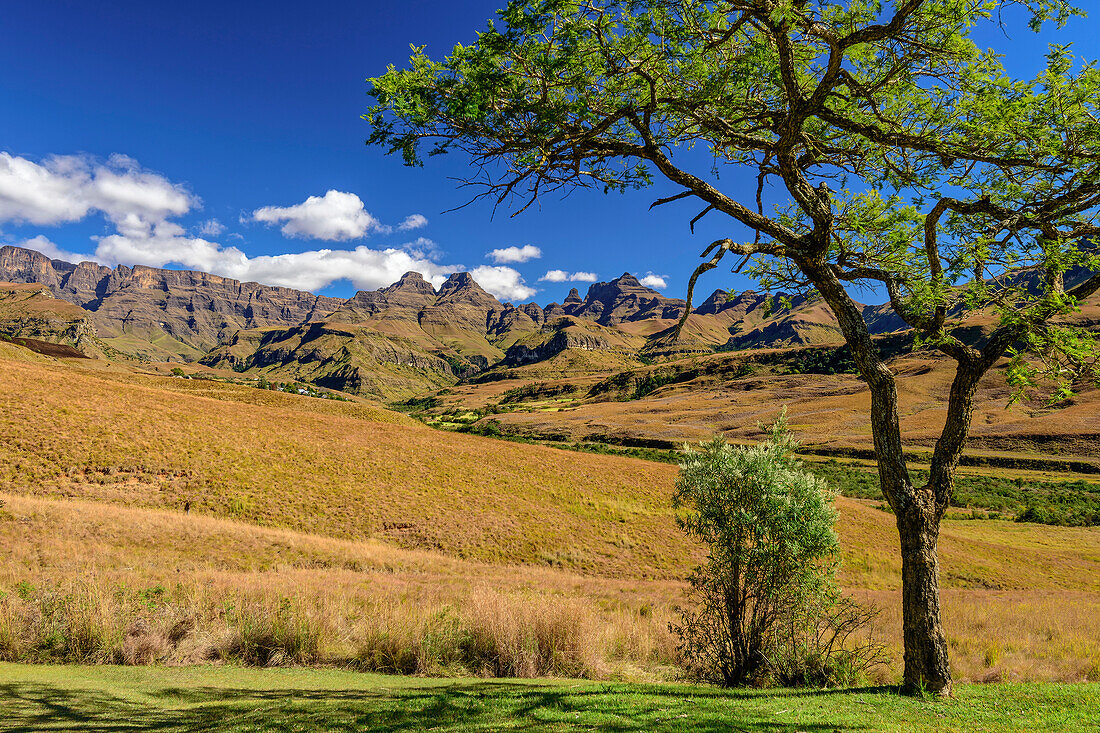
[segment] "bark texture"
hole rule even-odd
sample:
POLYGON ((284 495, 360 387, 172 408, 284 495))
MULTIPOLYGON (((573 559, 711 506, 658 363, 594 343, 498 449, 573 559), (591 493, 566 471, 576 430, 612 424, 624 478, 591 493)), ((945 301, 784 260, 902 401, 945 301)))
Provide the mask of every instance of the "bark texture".
POLYGON ((902 564, 904 659, 903 689, 910 694, 925 691, 941 695, 950 695, 952 683, 947 644, 940 620, 939 571, 937 548, 939 522, 917 510, 897 517, 897 524, 901 542, 902 564))

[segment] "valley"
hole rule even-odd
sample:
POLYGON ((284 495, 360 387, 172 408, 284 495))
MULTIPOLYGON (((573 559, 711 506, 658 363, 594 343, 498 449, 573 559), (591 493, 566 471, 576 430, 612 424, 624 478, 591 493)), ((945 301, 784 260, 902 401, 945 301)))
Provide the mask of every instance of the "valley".
MULTIPOLYGON (((240 663, 331 664, 384 672, 493 674, 457 646, 425 646, 425 639, 483 637, 512 673, 652 681, 676 678, 677 644, 669 629, 700 551, 677 529, 671 503, 678 447, 721 431, 731 442, 752 443, 784 404, 808 465, 845 495, 837 499, 845 592, 882 608, 879 626, 893 659, 882 681, 900 671, 901 630, 896 529, 876 489, 865 417, 869 397, 829 322, 813 304, 769 304, 757 295, 715 293, 688 317, 681 340, 669 338, 685 304, 644 288, 629 274, 547 307, 503 305, 461 272, 438 289, 413 272, 391 286, 338 303, 192 274, 121 273, 95 302, 78 285, 87 265, 15 270, 8 247, 6 278, 44 280, 0 286, 0 404, 0 535, 11 550, 0 570, 0 657, 14 661, 240 663), (536 632, 584 640, 556 662, 516 652, 536 632), (181 284, 222 320, 175 320, 181 284), (560 625, 540 632, 531 611, 560 625), (121 300, 143 304, 116 321, 121 300)), ((1094 619, 1100 608, 1099 528, 1053 524, 1093 524, 1100 491, 1096 389, 1084 388, 1062 404, 1012 404, 1001 373, 984 380, 954 508, 941 532, 945 618, 957 675, 962 681, 1096 679, 1094 619)), ((937 436, 950 377, 947 362, 909 347, 904 334, 882 332, 901 386, 902 427, 918 474, 937 436)))

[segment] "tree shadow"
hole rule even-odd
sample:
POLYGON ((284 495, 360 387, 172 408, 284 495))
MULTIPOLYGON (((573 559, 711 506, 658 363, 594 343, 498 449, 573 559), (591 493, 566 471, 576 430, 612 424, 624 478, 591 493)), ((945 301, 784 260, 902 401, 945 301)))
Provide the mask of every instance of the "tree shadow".
MULTIPOLYGON (((41 733, 71 731, 98 733, 237 731, 376 731, 386 733, 405 731, 488 731, 506 728, 517 731, 565 730, 578 728, 616 733, 641 733, 645 731, 672 731, 781 733, 797 731, 816 732, 866 729, 830 721, 828 712, 820 710, 821 721, 785 723, 767 708, 766 693, 663 686, 584 685, 575 687, 522 683, 465 681, 443 686, 366 690, 251 689, 162 687, 141 692, 144 703, 99 690, 74 689, 39 683, 14 682, 0 685, 0 731, 7 733, 41 733)), ((782 692, 791 698, 833 693, 829 691, 782 692)), ((872 693, 891 688, 869 688, 872 693)))

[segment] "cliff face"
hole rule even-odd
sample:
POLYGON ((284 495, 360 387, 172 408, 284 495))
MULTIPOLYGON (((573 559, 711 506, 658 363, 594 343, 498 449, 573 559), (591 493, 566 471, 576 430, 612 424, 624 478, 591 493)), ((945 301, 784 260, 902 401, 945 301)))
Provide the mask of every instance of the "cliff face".
POLYGON ((265 374, 272 378, 290 378, 387 400, 407 397, 429 388, 452 384, 497 362, 517 338, 539 331, 529 306, 521 308, 502 303, 480 287, 468 273, 455 273, 437 291, 417 273, 409 272, 392 285, 377 291, 359 292, 328 315, 300 326, 240 332, 231 342, 203 356, 203 364, 265 374))
POLYGON ((0 336, 12 339, 28 339, 72 347, 74 355, 80 355, 96 358, 104 356, 110 351, 98 337, 89 313, 78 306, 55 297, 48 287, 38 284, 15 284, 5 283, 0 285, 0 336))
POLYGON ((235 280, 201 272, 166 270, 142 266, 110 268, 86 261, 77 265, 47 258, 36 251, 7 246, 0 248, 0 281, 43 284, 57 297, 88 310, 100 336, 109 343, 116 342, 120 350, 156 358, 196 358, 221 343, 229 341, 237 330, 277 326, 287 328, 336 309, 343 301, 291 289, 235 280))

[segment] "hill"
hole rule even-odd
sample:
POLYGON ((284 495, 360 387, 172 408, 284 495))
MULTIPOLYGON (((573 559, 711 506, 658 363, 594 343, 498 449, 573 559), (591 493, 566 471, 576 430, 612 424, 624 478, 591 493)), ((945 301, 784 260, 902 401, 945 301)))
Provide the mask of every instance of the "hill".
MULTIPOLYGON (((596 634, 607 660, 653 667, 671 659, 667 625, 697 551, 676 528, 670 504, 675 467, 622 457, 593 455, 437 431, 372 404, 315 399, 207 380, 153 376, 40 357, 19 362, 0 355, 4 374, 0 420, 0 539, 8 550, 0 567, 0 621, 62 596, 95 605, 97 615, 121 641, 136 618, 160 625, 190 613, 210 649, 236 624, 299 623, 318 629, 326 659, 347 659, 368 632, 415 635, 446 616, 475 624, 480 600, 497 597, 518 624, 536 599, 545 614, 565 608, 596 634), (225 616, 227 606, 252 616, 225 616)), ((1008 522, 948 520, 940 540, 947 621, 964 678, 1005 667, 1035 679, 1072 678, 1098 649, 1086 636, 1100 597, 1097 530, 1039 527, 1008 522), (996 660, 988 664, 990 638, 999 645, 996 660)), ((893 517, 867 501, 838 500, 846 587, 888 609, 882 623, 894 645, 900 640, 894 595, 901 584, 893 517)))

